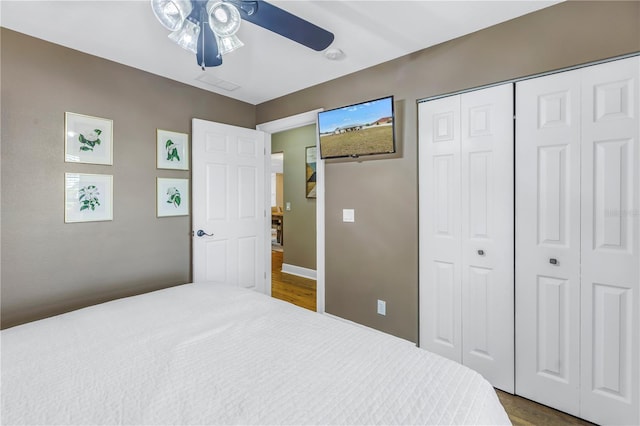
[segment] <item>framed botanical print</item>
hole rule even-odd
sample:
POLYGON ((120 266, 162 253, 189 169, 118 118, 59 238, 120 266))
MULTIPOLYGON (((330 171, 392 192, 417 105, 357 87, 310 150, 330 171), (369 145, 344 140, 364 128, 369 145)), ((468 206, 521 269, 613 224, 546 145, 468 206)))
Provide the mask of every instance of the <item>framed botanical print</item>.
POLYGON ((189 170, 189 135, 187 134, 158 129, 157 130, 157 169, 168 169, 189 170))
POLYGON ((68 112, 65 112, 65 162, 85 163, 109 165, 112 165, 113 140, 113 120, 68 112))
POLYGON ((189 179, 157 178, 157 217, 178 216, 189 215, 189 179))
POLYGON ((65 173, 65 223, 100 221, 108 221, 113 220, 113 175, 69 173, 65 173))

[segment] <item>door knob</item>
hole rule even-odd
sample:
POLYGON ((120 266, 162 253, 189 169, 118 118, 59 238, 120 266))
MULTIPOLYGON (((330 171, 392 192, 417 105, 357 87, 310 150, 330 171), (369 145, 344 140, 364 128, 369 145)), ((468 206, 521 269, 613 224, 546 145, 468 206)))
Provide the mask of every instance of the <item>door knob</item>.
POLYGON ((200 230, 197 231, 196 234, 199 238, 200 237, 207 235, 205 236, 213 236, 213 234, 209 234, 200 229, 200 230))
POLYGON ((477 254, 481 256, 484 256, 485 253, 484 250, 480 249, 481 250, 477 250, 477 254))

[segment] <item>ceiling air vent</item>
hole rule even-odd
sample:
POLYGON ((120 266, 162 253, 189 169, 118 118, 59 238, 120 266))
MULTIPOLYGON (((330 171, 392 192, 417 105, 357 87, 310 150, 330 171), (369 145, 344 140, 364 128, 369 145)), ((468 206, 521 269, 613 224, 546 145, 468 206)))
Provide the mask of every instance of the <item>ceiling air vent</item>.
POLYGON ((241 87, 239 85, 229 81, 224 80, 215 76, 210 73, 204 73, 199 76, 195 79, 208 85, 227 91, 233 91, 241 87))

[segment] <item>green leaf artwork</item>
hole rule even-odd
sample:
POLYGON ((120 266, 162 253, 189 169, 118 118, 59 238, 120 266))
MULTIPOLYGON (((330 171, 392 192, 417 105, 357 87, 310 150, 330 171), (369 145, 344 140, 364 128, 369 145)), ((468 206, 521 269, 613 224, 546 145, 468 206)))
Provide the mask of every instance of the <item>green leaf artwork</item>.
POLYGON ((84 187, 79 190, 79 200, 81 204, 80 211, 87 210, 95 211, 96 206, 100 206, 98 195, 100 195, 99 191, 95 185, 91 185, 84 187))
POLYGON ((80 151, 92 151, 96 145, 100 145, 101 141, 100 141, 99 137, 102 132, 103 131, 99 129, 95 129, 85 134, 80 133, 78 139, 81 144, 80 151))
POLYGON ((169 161, 180 161, 180 158, 178 152, 177 145, 175 145, 170 139, 166 142, 165 146, 167 153, 167 158, 165 158, 169 161))
POLYGON ((177 209, 180 205, 181 201, 181 195, 179 191, 176 187, 168 187, 167 192, 168 198, 166 202, 170 204, 173 204, 177 209))

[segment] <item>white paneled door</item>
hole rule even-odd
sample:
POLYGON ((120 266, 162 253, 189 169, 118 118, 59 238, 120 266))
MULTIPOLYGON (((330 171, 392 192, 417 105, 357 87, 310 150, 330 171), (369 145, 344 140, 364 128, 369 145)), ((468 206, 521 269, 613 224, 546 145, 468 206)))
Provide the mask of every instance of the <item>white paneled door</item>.
POLYGON ((421 347, 462 363, 461 271, 462 267, 460 189, 461 184, 460 163, 461 142, 460 115, 460 96, 453 96, 419 104, 419 155, 420 271, 419 343, 421 347))
POLYGON ((638 139, 640 135, 640 87, 640 59, 631 58, 582 69, 582 127, 581 270, 581 416, 599 424, 640 424, 640 315, 640 148, 638 139))
POLYGON ((461 95, 461 163, 462 293, 462 358, 464 364, 483 374, 494 386, 510 393, 514 393, 514 238, 513 103, 513 84, 506 84, 461 95))
POLYGON ((227 283, 267 293, 264 262, 265 254, 265 231, 266 227, 264 161, 265 134, 259 131, 201 120, 192 119, 193 213, 193 282, 204 282, 227 283))
POLYGON ((580 167, 580 82, 569 73, 561 73, 549 77, 525 81, 516 85, 516 348, 516 392, 520 395, 575 415, 579 415, 580 293, 580 167))
POLYGON ((640 155, 638 141, 640 131, 639 108, 640 61, 636 57, 529 80, 517 84, 516 181, 516 393, 597 423, 606 424, 640 424, 640 305, 640 155))
POLYGON ((512 393, 514 384, 513 311, 514 272, 513 259, 513 85, 508 84, 421 103, 419 109, 420 254, 420 346, 462 363, 481 373, 496 387, 512 393))

